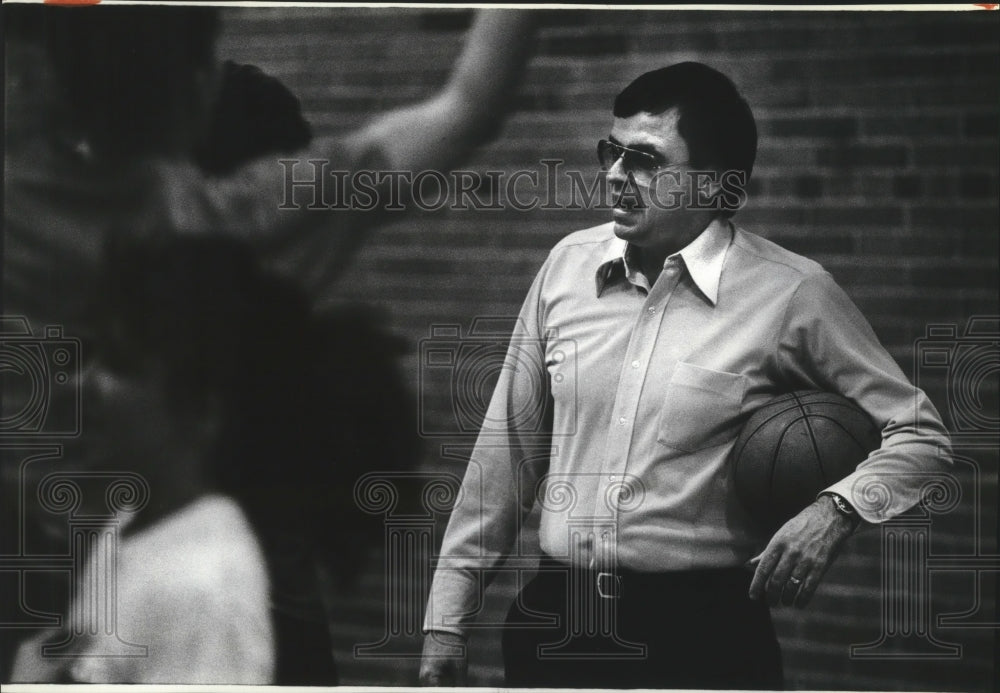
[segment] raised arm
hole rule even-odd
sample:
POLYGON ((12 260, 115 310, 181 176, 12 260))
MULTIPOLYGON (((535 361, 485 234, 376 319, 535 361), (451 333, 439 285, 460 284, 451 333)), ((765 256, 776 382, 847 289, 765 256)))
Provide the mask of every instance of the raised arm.
POLYGON ((479 10, 466 39, 465 47, 454 67, 448 82, 438 94, 421 103, 384 114, 362 130, 360 140, 380 148, 392 169, 412 171, 431 169, 447 170, 461 161, 475 147, 493 138, 499 130, 508 107, 508 100, 519 81, 533 41, 534 13, 527 10, 500 10, 479 10))
POLYGON ((319 293, 337 277, 380 218, 376 213, 392 200, 408 202, 404 180, 377 186, 373 178, 380 171, 448 170, 496 134, 508 108, 508 98, 519 80, 532 43, 534 19, 532 11, 480 10, 447 84, 435 96, 415 105, 388 112, 348 136, 316 138, 309 146, 290 156, 269 155, 243 167, 228 176, 206 180, 194 172, 167 171, 162 189, 172 217, 179 228, 196 232, 209 227, 251 241, 271 268, 299 280, 311 294, 319 293), (177 202, 190 194, 201 198, 202 205, 185 205, 177 202), (346 173, 346 187, 339 188, 338 180, 330 175, 334 171, 346 173), (390 193, 388 184, 402 188, 390 193), (350 174, 361 171, 365 179, 350 174))

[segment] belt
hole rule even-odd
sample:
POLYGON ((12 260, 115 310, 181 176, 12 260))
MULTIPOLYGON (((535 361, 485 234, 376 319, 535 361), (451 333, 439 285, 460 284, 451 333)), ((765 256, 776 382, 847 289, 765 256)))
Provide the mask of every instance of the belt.
POLYGON ((742 567, 715 568, 662 572, 641 572, 619 567, 597 571, 567 564, 547 557, 540 565, 540 575, 544 574, 546 568, 561 574, 572 571, 584 576, 583 583, 591 587, 600 599, 614 600, 621 599, 627 590, 630 594, 640 595, 648 591, 700 590, 731 589, 745 593, 753 574, 742 567))
POLYGON ((623 583, 621 575, 614 572, 599 572, 596 577, 596 591, 599 597, 605 599, 619 599, 622 595, 622 585, 623 583))

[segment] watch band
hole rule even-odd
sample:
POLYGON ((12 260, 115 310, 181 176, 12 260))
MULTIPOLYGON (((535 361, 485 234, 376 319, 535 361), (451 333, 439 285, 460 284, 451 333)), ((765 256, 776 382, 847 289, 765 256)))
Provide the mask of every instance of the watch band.
POLYGON ((861 517, 857 512, 839 493, 832 492, 821 494, 830 498, 837 512, 842 515, 850 519, 853 522, 855 529, 861 521, 861 517))

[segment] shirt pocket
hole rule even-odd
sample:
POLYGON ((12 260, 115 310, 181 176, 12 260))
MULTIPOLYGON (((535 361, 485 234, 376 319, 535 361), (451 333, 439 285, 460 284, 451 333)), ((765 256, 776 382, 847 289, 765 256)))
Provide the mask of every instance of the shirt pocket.
POLYGON ((658 421, 658 443, 686 452, 693 452, 718 445, 735 438, 738 433, 742 403, 746 386, 746 378, 742 375, 708 369, 679 361, 668 385, 658 421))

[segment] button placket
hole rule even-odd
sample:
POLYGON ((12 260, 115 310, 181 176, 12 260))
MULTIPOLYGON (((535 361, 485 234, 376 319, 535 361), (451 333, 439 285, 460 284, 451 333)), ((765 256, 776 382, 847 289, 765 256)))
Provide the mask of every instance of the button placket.
POLYGON ((624 483, 631 450, 631 441, 638 410, 639 401, 664 313, 663 309, 676 286, 676 273, 667 273, 657 284, 646 298, 645 305, 638 315, 628 344, 615 398, 613 418, 607 440, 604 470, 599 497, 594 499, 595 516, 605 516, 610 511, 616 525, 619 517, 619 507, 624 491, 612 492, 612 484, 624 483))
MULTIPOLYGON (((629 425, 619 424, 612 427, 612 432, 609 436, 605 467, 609 484, 624 483, 631 453, 631 442, 633 429, 638 416, 639 401, 664 316, 666 307, 678 284, 680 273, 676 258, 670 258, 662 276, 647 296, 645 309, 639 314, 628 345, 615 402, 616 421, 626 420, 629 425)), ((611 494, 609 488, 605 488, 599 503, 606 498, 616 526, 619 520, 621 499, 625 493, 623 488, 616 494, 611 494)))

